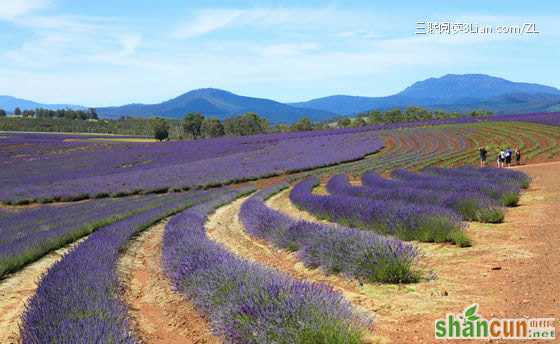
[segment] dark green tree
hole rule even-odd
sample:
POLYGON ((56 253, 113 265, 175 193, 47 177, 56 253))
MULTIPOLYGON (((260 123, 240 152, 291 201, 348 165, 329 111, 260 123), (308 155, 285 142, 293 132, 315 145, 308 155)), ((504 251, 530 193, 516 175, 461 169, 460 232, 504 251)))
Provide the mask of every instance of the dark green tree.
POLYGON ((0 109, 0 117, 6 117, 7 115, 6 111, 2 109, 0 109))
POLYGON ((226 118, 223 123, 224 127, 225 134, 228 136, 238 136, 253 135, 268 132, 268 123, 265 119, 260 117, 254 113, 246 113, 245 115, 226 118))
POLYGON ((236 116, 234 117, 230 117, 225 119, 223 123, 225 135, 230 136, 239 136, 241 135, 240 122, 240 117, 236 116))
POLYGON ((35 111, 31 110, 25 110, 22 112, 22 116, 25 117, 30 118, 35 116, 35 111))
POLYGON ((337 121, 337 126, 340 128, 345 128, 350 126, 352 122, 349 118, 342 118, 337 121))
POLYGON ((183 120, 183 129, 185 134, 189 135, 194 139, 198 139, 201 135, 201 130, 202 124, 204 120, 204 116, 200 113, 188 113, 183 120))
POLYGON ((470 116, 475 117, 480 117, 489 116, 493 114, 491 111, 483 110, 475 110, 470 113, 470 116))
POLYGON ((313 124, 310 119, 306 116, 304 116, 291 126, 291 130, 294 131, 309 131, 313 130, 313 124))
POLYGON ((201 135, 207 138, 213 138, 223 136, 225 133, 223 124, 222 124, 218 118, 207 118, 203 120, 201 127, 201 135))
POLYGON ((168 139, 169 135, 169 124, 164 119, 155 117, 157 118, 152 119, 151 121, 151 125, 155 139, 162 141, 168 139))
POLYGON ((368 119, 369 123, 373 124, 377 124, 385 122, 384 121, 383 115, 380 111, 374 110, 375 111, 370 111, 368 114, 368 119))
POLYGON ((409 106, 411 107, 407 107, 403 115, 403 119, 406 121, 414 121, 425 120, 431 118, 431 114, 426 110, 425 109, 414 106, 409 106))
POLYGON ((385 122, 392 123, 402 122, 404 118, 404 117, 400 109, 396 109, 392 110, 385 112, 384 116, 385 122))
POLYGON ((252 135, 264 133, 268 130, 268 124, 267 120, 259 116, 255 113, 249 112, 240 117, 239 122, 240 131, 242 136, 248 135, 252 135))
POLYGON ((290 126, 289 126, 285 124, 278 124, 273 127, 273 132, 287 132, 291 130, 290 126))
POLYGON ((351 124, 352 127, 362 127, 367 125, 367 122, 361 117, 359 117, 355 119, 351 124))
POLYGON ((98 116, 95 108, 89 108, 88 111, 89 119, 92 119, 97 120, 98 118, 98 116))
POLYGON ((14 111, 14 115, 19 116, 21 116, 22 112, 20 108, 18 107, 16 107, 14 111))

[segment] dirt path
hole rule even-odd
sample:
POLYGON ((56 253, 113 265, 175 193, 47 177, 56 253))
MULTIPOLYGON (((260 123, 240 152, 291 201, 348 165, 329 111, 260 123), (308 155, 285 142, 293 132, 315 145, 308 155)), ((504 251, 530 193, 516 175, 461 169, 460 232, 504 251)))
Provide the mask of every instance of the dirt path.
POLYGON ((21 322, 21 316, 25 310, 25 306, 28 301, 34 294, 42 277, 54 263, 61 259, 64 255, 85 239, 81 240, 68 246, 52 252, 35 262, 28 265, 21 270, 4 278, 0 282, 0 343, 6 344, 19 343, 20 339, 19 327, 21 322))
MULTIPOLYGON (((480 304, 480 313, 485 317, 560 317, 560 294, 557 289, 560 284, 560 253, 557 247, 560 242, 560 219, 556 215, 560 198, 560 162, 519 167, 533 178, 532 187, 522 196, 520 207, 508 210, 505 224, 493 225, 471 223, 468 232, 474 243, 473 248, 461 249, 449 245, 417 244, 425 252, 419 263, 425 272, 431 270, 438 278, 405 287, 374 285, 367 285, 363 287, 377 306, 376 334, 390 339, 395 343, 427 343, 436 342, 433 338, 433 321, 449 312, 458 313, 466 306, 476 302, 480 304)), ((269 200, 268 205, 296 218, 317 221, 313 216, 294 207, 289 201, 287 190, 269 200)))
POLYGON ((172 286, 162 270, 160 262, 162 245, 162 239, 166 222, 162 222, 147 230, 131 241, 123 255, 119 260, 118 270, 122 283, 122 290, 124 299, 128 306, 134 333, 143 343, 162 343, 177 344, 200 343, 220 343, 219 338, 213 336, 205 319, 196 312, 193 305, 181 295, 172 290, 172 286))

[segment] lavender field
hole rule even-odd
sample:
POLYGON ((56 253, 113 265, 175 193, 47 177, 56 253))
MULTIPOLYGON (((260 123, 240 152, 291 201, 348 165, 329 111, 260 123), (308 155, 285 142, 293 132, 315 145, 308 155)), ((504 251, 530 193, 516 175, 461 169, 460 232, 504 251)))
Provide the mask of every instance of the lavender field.
POLYGON ((373 132, 349 132, 327 131, 316 132, 277 134, 246 137, 162 143, 96 143, 68 141, 65 136, 55 135, 24 135, 14 134, 3 139, 0 154, 2 160, 0 198, 1 202, 20 204, 28 202, 73 201, 81 199, 168 191, 220 185, 334 164, 358 159, 382 149, 383 144, 373 132))
POLYGON ((0 283, 25 270, 44 256, 79 239, 86 238, 46 270, 25 306, 18 332, 23 343, 62 342, 146 342, 130 312, 140 306, 124 298, 117 263, 130 249, 128 244, 161 220, 167 220, 161 241, 161 252, 154 258, 173 288, 168 291, 191 303, 214 337, 233 343, 366 343, 375 326, 374 310, 363 294, 357 302, 353 295, 375 288, 414 286, 434 282, 434 271, 426 269, 425 245, 439 245, 452 253, 477 247, 468 230, 472 223, 497 224, 506 221, 508 210, 519 205, 521 195, 533 182, 526 174, 511 169, 473 168, 472 157, 488 133, 496 133, 496 143, 517 136, 528 159, 555 153, 558 135, 553 114, 530 117, 532 124, 525 123, 525 116, 497 117, 393 124, 346 129, 156 143, 109 139, 86 135, 54 134, 2 134, 0 180, 0 283), (275 252, 289 252, 307 272, 320 276, 319 282, 302 279, 298 272, 271 268, 265 258, 252 260, 212 240, 206 233, 209 218, 221 215, 239 197, 248 197, 227 222, 238 222, 244 238, 275 252), (317 219, 312 221, 267 205, 268 198, 291 187, 285 202, 317 219), (528 140, 535 131, 542 129, 544 134, 528 140), (460 168, 447 168, 452 164, 468 165, 460 168), (333 282, 343 280, 344 286, 333 282))
POLYGON ((448 1, 148 1, 4 0, 0 6, 0 344, 410 344, 466 342, 489 343, 558 341, 560 266, 560 74, 558 70, 560 35, 560 2, 448 1))

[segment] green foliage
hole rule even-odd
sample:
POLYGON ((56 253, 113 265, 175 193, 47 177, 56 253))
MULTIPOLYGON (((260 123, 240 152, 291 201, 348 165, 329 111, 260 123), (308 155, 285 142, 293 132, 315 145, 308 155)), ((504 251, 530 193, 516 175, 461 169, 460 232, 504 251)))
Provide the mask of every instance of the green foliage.
POLYGON ((358 114, 357 118, 367 118, 368 124, 376 124, 393 123, 404 122, 419 121, 435 119, 441 119, 458 118, 462 114, 445 112, 438 110, 431 112, 425 109, 415 106, 411 106, 402 111, 399 109, 395 109, 384 112, 374 110, 358 114))
POLYGON ((395 259, 372 259, 371 255, 375 256, 379 253, 372 249, 368 254, 369 256, 364 256, 357 266, 360 271, 365 271, 364 275, 367 276, 367 281, 373 283, 377 282, 386 283, 414 283, 419 281, 421 277, 421 273, 413 269, 414 260, 395 259))
POLYGON ((7 115, 6 111, 2 109, 0 109, 0 117, 6 117, 7 115))
POLYGON ((201 125, 201 129, 200 131, 202 136, 208 138, 213 138, 223 136, 225 135, 224 127, 220 120, 216 118, 205 118, 201 125))
POLYGON ((480 210, 477 216, 478 216, 478 221, 484 223, 501 223, 504 221, 505 215, 502 209, 496 208, 489 208, 491 209, 486 209, 480 210))
POLYGON ((350 126, 352 122, 349 118, 341 118, 343 119, 339 119, 337 122, 338 127, 345 128, 350 126))
POLYGON ((475 110, 469 113, 469 115, 473 117, 483 117, 492 115, 493 113, 492 111, 482 110, 475 110))
POLYGON ((453 223, 443 216, 432 216, 424 219, 420 225, 416 230, 411 231, 403 229, 397 229, 397 237, 406 241, 415 240, 423 242, 431 242, 440 243, 449 242, 457 245, 461 247, 471 246, 471 241, 461 229, 457 229, 453 223))
POLYGON ((157 118, 152 119, 151 121, 151 125, 155 139, 161 141, 165 140, 169 138, 169 125, 164 119, 155 117, 157 118))
POLYGON ((509 207, 513 207, 518 205, 519 200, 520 196, 519 193, 515 192, 509 192, 502 195, 501 200, 502 205, 509 207))
POLYGON ((470 238, 461 230, 457 230, 450 232, 447 237, 447 241, 451 242, 455 244, 460 247, 468 247, 472 246, 472 242, 470 238))
POLYGON ((224 128, 225 134, 229 136, 242 136, 259 134, 264 133, 268 131, 268 123, 266 119, 260 117, 254 113, 247 113, 241 116, 232 117, 225 119, 223 124, 224 128))
POLYGON ((14 115, 19 116, 23 115, 22 114, 22 112, 20 108, 18 107, 16 107, 14 111, 14 115))
POLYGON ((363 118, 359 117, 352 121, 351 126, 356 128, 358 127, 362 127, 367 125, 367 123, 363 118))
POLYGON ((290 129, 293 131, 309 131, 313 130, 313 124, 309 118, 305 116, 301 118, 298 121, 292 125, 290 129))
POLYGON ((199 113, 188 113, 183 120, 183 127, 185 134, 189 135, 194 139, 198 139, 201 135, 202 125, 205 119, 203 115, 199 113))

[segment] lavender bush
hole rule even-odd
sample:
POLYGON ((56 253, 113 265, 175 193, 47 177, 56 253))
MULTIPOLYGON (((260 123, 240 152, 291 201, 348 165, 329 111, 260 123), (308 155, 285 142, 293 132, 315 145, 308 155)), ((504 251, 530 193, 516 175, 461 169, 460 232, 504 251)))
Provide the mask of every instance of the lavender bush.
POLYGON ((486 180, 478 178, 470 178, 466 177, 458 178, 444 178, 423 173, 415 173, 402 169, 400 169, 392 172, 392 177, 413 187, 431 190, 469 192, 481 192, 498 201, 505 206, 515 206, 519 203, 520 187, 514 184, 502 183, 498 180, 486 180))
POLYGON ((239 194, 231 194, 222 198, 190 209, 173 218, 168 224, 165 229, 162 263, 177 290, 193 301, 197 309, 207 316, 215 333, 225 338, 226 342, 237 343, 360 343, 364 329, 370 325, 370 321, 354 312, 350 304, 338 293, 326 286, 292 279, 287 276, 241 259, 230 253, 220 245, 209 240, 206 235, 204 225, 207 214, 220 205, 229 202, 239 194))
POLYGON ((119 283, 115 268, 120 251, 131 237, 159 220, 206 198, 203 194, 197 192, 184 195, 180 198, 162 199, 159 206, 97 230, 81 244, 52 266, 40 282, 36 293, 30 300, 22 318, 21 335, 22 343, 132 343, 136 342, 130 332, 127 319, 127 309, 118 296, 119 283))
POLYGON ((404 240, 416 240, 428 242, 450 242, 463 246, 470 246, 470 241, 464 234, 460 216, 455 212, 442 207, 423 205, 398 201, 382 201, 359 197, 340 195, 318 195, 312 193, 313 188, 319 184, 319 180, 314 177, 310 177, 296 185, 290 193, 290 199, 295 205, 320 217, 352 227, 366 228, 384 234, 394 235, 404 240))
POLYGON ((297 221, 266 206, 264 200, 288 185, 278 185, 260 191, 243 203, 239 216, 246 230, 252 235, 270 242, 280 248, 298 252, 298 257, 308 267, 315 268, 320 267, 327 273, 342 273, 350 277, 371 282, 402 283, 416 282, 420 276, 412 269, 417 255, 416 249, 410 245, 404 244, 401 240, 387 239, 374 233, 361 231, 351 228, 336 228, 332 226, 301 221, 297 221))
POLYGON ((375 179, 383 181, 374 187, 368 186, 352 186, 345 175, 336 175, 331 178, 327 184, 327 190, 332 194, 345 195, 359 197, 365 197, 376 200, 389 202, 396 201, 400 201, 418 204, 428 204, 435 205, 450 209, 461 215, 463 220, 493 223, 499 223, 503 221, 504 215, 502 209, 498 207, 497 202, 481 192, 474 192, 454 191, 448 192, 435 190, 421 189, 412 187, 407 183, 402 183, 398 181, 391 183, 392 187, 387 187, 380 176, 375 179))
POLYGON ((474 180, 482 180, 494 183, 515 185, 526 190, 530 184, 530 179, 528 175, 523 172, 510 169, 486 168, 476 168, 467 166, 467 167, 449 169, 439 168, 430 168, 423 171, 423 172, 440 177, 469 179, 474 180))

